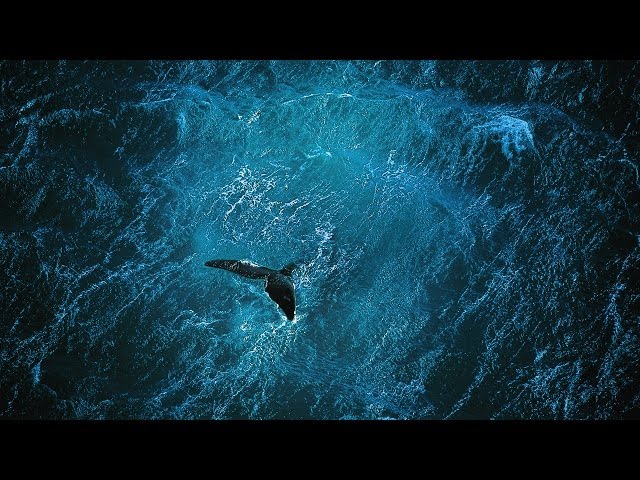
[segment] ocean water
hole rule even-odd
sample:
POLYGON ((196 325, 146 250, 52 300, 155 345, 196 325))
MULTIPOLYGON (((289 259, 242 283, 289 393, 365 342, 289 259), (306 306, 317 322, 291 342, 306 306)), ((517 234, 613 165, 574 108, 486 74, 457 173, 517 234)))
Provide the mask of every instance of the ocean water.
POLYGON ((640 411, 640 162, 640 62, 256 61, 0 62, 0 414, 1 418, 88 419, 637 419, 640 411), (276 269, 294 261, 297 317, 290 323, 264 292, 264 284, 202 266, 212 258, 246 259, 276 269))

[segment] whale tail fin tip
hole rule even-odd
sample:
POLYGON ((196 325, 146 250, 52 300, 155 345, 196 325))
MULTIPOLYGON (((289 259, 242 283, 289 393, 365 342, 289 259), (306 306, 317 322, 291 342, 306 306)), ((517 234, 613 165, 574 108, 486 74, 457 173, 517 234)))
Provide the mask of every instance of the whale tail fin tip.
POLYGON ((291 277, 293 271, 296 267, 295 263, 290 263, 288 264, 280 270, 280 274, 281 273, 284 275, 291 277))
POLYGON ((219 268, 227 268, 231 262, 223 260, 219 260, 215 259, 217 260, 211 260, 204 263, 204 265, 208 267, 219 268))

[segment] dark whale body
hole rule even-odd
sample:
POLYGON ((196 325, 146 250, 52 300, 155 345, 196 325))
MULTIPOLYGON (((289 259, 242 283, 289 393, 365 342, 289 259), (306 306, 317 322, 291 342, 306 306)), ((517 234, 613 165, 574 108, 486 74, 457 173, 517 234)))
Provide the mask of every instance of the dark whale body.
POLYGON ((247 261, 227 260, 220 259, 207 261, 204 265, 209 267, 218 268, 232 272, 251 279, 265 279, 265 290, 273 301, 277 303, 289 320, 293 320, 295 315, 295 289, 291 279, 291 275, 294 265, 290 264, 280 270, 276 270, 253 264, 247 261))

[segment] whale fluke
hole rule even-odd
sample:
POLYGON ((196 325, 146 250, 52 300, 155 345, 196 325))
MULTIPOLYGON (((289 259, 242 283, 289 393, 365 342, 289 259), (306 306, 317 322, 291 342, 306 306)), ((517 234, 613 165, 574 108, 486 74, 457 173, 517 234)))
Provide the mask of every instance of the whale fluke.
POLYGON ((245 261, 216 259, 205 262, 205 266, 222 269, 232 272, 251 279, 265 279, 265 290, 269 296, 282 310, 289 320, 293 320, 295 316, 295 288, 291 278, 295 266, 292 262, 280 270, 276 270, 261 266, 245 261))

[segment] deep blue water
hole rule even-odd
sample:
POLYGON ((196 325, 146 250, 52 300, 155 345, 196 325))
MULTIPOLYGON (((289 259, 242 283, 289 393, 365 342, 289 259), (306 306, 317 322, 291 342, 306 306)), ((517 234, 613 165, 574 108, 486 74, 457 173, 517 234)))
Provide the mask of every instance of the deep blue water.
POLYGON ((640 125, 640 62, 381 62, 313 61, 291 62, 4 62, 0 63, 0 267, 0 416, 21 418, 250 418, 254 419, 637 418, 640 411, 640 180, 638 176, 640 125), (290 323, 264 292, 265 285, 202 266, 211 258, 247 259, 275 269, 296 261, 297 317, 290 323))

